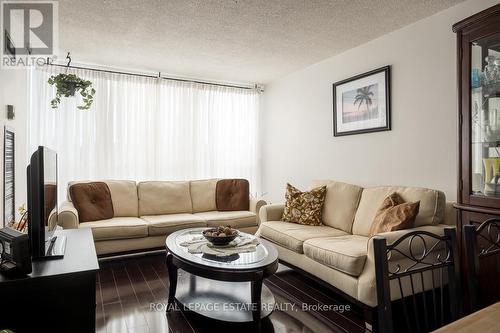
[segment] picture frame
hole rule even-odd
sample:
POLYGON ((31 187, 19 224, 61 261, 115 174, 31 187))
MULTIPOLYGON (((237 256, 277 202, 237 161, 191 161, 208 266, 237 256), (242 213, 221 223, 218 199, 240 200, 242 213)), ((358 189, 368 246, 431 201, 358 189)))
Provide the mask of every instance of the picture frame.
POLYGON ((335 137, 349 135, 387 131, 391 130, 391 66, 389 65, 334 83, 333 86, 333 133, 335 137))
POLYGON ((4 169, 3 178, 4 193, 3 208, 4 213, 3 220, 3 227, 8 226, 11 222, 15 221, 15 133, 13 128, 4 125, 4 154, 3 165, 4 169))

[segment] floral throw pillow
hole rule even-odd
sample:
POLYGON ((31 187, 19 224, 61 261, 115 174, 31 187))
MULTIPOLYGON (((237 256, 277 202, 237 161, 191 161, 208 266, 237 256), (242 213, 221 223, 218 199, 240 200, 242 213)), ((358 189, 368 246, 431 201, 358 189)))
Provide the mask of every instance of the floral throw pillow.
POLYGON ((319 187, 306 192, 302 192, 290 184, 287 184, 285 197, 286 201, 282 218, 283 221, 307 225, 317 226, 322 225, 322 210, 324 203, 327 189, 326 186, 319 187))

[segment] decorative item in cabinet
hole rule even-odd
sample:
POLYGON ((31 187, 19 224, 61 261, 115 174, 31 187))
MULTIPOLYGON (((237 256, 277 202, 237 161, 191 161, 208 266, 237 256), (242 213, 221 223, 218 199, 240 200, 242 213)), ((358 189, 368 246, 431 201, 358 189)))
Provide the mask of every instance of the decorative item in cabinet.
POLYGON ((494 55, 488 55, 485 59, 486 64, 482 73, 481 82, 482 80, 482 86, 489 87, 493 86, 500 81, 500 57, 498 58, 494 55))

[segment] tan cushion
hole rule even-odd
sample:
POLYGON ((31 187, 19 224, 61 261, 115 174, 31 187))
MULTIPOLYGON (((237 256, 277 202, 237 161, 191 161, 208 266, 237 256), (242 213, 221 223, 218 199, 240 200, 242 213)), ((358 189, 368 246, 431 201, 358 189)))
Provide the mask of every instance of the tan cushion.
POLYGON ((216 188, 216 206, 218 211, 236 211, 249 210, 250 199, 249 198, 249 184, 248 180, 244 179, 223 179, 217 181, 216 188))
POLYGON ((95 243, 96 253, 99 255, 110 254, 133 251, 138 250, 161 249, 165 249, 165 245, 166 235, 161 235, 157 236, 151 236, 138 238, 120 239, 110 240, 96 241, 95 243))
POLYGON ((139 217, 138 208, 138 202, 137 185, 135 181, 119 180, 107 180, 105 181, 109 188, 111 193, 111 197, 113 202, 114 212, 114 217, 139 217))
POLYGON ((195 213, 194 215, 205 220, 208 227, 213 227, 221 225, 231 225, 234 229, 243 228, 257 226, 257 217, 255 213, 248 211, 228 211, 226 212, 213 211, 209 212, 195 213))
POLYGON ((110 219, 97 221, 80 223, 78 228, 92 228, 92 232, 94 236, 94 240, 125 239, 128 238, 144 237, 148 236, 148 224, 142 219, 135 217, 116 217, 110 219))
POLYGON ((394 192, 385 199, 377 212, 370 229, 370 236, 380 233, 413 228, 416 215, 418 214, 420 201, 415 202, 405 203, 398 193, 394 192))
POLYGON ((311 226, 285 222, 281 221, 269 221, 262 224, 259 230, 262 237, 284 247, 299 253, 303 253, 303 244, 305 240, 315 238, 346 235, 346 232, 327 226, 311 226))
POLYGON ((154 215, 150 216, 142 216, 140 217, 148 223, 149 236, 169 234, 175 231, 182 229, 198 227, 206 227, 206 222, 202 219, 192 214, 181 213, 183 214, 154 215))
POLYGON ((314 181, 312 187, 326 186, 327 190, 322 213, 323 224, 351 233, 354 219, 363 188, 358 186, 335 181, 323 180, 317 180, 319 181, 314 181))
POLYGON ((367 249, 368 237, 353 235, 346 235, 344 236, 321 238, 317 238, 306 240, 303 245, 304 253, 306 256, 327 266, 353 276, 359 276, 363 270, 367 254, 367 249))
POLYGON ((435 190, 415 187, 408 187, 389 186, 383 187, 365 188, 362 193, 360 202, 356 214, 353 226, 352 233, 364 236, 369 236, 370 228, 378 209, 386 197, 395 192, 401 195, 402 199, 406 202, 411 202, 420 201, 419 213, 415 219, 415 227, 426 225, 434 225, 444 222, 445 208, 445 196, 443 192, 435 190))
POLYGON ((141 182, 138 184, 139 212, 140 216, 153 215, 158 215, 182 213, 192 213, 192 205, 190 193, 190 183, 183 181, 151 181, 149 182, 141 182))
POLYGON ((307 225, 313 225, 318 226, 322 224, 322 211, 326 193, 326 186, 322 186, 308 191, 302 192, 287 182, 285 198, 286 200, 282 219, 283 221, 307 225))
POLYGON ((93 182, 89 183, 72 184, 69 189, 70 196, 74 205, 78 212, 80 222, 88 222, 109 219, 114 216, 113 205, 109 188, 107 184, 103 182, 93 182))
MULTIPOLYGON (((276 246, 278 253, 279 259, 303 270, 326 282, 339 289, 350 296, 357 299, 358 289, 358 278, 344 273, 320 263, 306 256, 280 246, 276 246)), ((376 290, 374 283, 371 288, 376 290)), ((315 332, 324 332, 322 331, 312 331, 315 332)))
MULTIPOLYGON (((123 180, 103 180, 102 182, 106 183, 110 190, 113 203, 114 213, 114 217, 139 217, 138 208, 138 204, 137 185, 135 181, 123 180)), ((89 180, 82 180, 80 181, 73 181, 68 183, 68 201, 72 201, 69 192, 69 187, 75 184, 94 182, 89 180)))
POLYGON ((192 206, 193 212, 200 212, 213 211, 217 210, 216 206, 216 202, 215 195, 216 189, 217 179, 210 179, 208 180, 199 180, 190 182, 190 189, 192 201, 192 206))

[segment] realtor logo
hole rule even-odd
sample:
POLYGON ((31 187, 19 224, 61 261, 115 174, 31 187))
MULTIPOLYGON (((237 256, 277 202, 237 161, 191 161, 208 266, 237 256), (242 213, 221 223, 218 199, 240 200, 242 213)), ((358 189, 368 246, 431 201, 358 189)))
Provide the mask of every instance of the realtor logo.
POLYGON ((2 37, 1 62, 2 68, 9 67, 23 67, 41 63, 41 59, 45 60, 49 57, 53 56, 57 48, 57 1, 1 1, 2 37))

